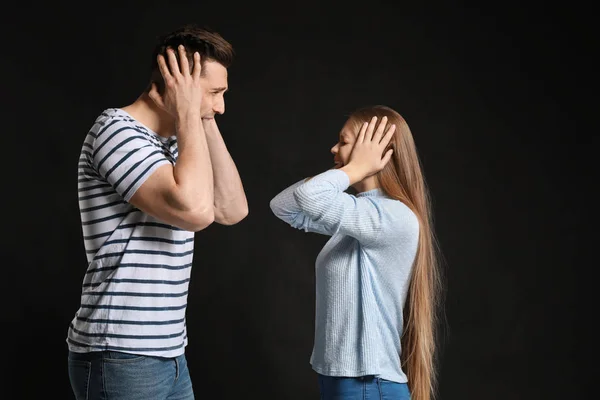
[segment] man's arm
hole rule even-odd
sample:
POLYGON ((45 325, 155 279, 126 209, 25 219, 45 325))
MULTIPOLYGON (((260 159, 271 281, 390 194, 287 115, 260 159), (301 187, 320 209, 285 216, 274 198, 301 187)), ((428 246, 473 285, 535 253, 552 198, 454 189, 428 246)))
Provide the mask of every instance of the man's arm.
POLYGON ((213 180, 208 149, 199 115, 177 116, 178 134, 178 145, 179 155, 175 167, 170 164, 162 166, 143 183, 130 200, 131 204, 150 215, 170 224, 189 231, 198 231, 204 229, 214 221, 213 202, 213 180))
POLYGON ((214 221, 224 225, 232 225, 237 223, 246 217, 248 213, 248 205, 242 182, 235 164, 226 146, 214 118, 209 120, 202 120, 210 155, 212 166, 214 189, 214 221))
POLYGON ((146 180, 131 198, 131 204, 152 216, 183 229, 194 231, 202 230, 214 221, 213 202, 213 176, 208 146, 199 111, 202 98, 202 89, 200 83, 200 72, 201 66, 199 53, 194 53, 194 71, 190 71, 184 48, 180 45, 179 52, 181 63, 181 70, 179 67, 173 51, 169 48, 168 53, 170 70, 167 66, 163 55, 158 55, 158 64, 165 81, 166 91, 162 96, 158 93, 156 83, 149 94, 156 104, 171 114, 175 118, 179 155, 175 166, 168 165, 162 166, 146 180))

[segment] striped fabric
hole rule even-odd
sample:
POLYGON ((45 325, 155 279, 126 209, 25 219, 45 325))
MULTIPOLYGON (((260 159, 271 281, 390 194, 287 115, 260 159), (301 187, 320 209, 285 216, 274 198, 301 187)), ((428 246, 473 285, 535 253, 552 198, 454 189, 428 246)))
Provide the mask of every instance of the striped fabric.
POLYGON ((142 212, 128 203, 136 191, 157 168, 168 163, 174 164, 178 156, 176 137, 163 138, 138 122, 123 110, 112 108, 106 110, 98 117, 84 140, 78 166, 78 194, 83 236, 88 264, 82 283, 81 304, 68 329, 67 342, 70 350, 77 352, 100 350, 114 350, 149 355, 172 357, 182 354, 187 343, 185 316, 194 245, 194 234, 166 224, 142 212))

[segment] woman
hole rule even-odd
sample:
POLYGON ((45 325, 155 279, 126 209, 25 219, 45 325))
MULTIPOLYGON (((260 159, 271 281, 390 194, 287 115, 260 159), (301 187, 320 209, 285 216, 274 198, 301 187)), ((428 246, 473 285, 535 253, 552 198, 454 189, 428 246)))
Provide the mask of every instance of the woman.
POLYGON ((340 133, 339 142, 331 149, 335 163, 334 168, 308 179, 297 182, 273 198, 270 205, 275 215, 295 228, 332 236, 316 259, 316 313, 314 346, 310 362, 317 374, 322 399, 359 399, 372 398, 428 400, 433 396, 435 385, 434 356, 435 342, 434 333, 436 309, 440 284, 429 197, 418 156, 410 129, 401 115, 384 105, 358 109, 350 115, 340 133), (352 195, 344 191, 352 186, 358 194, 352 195))

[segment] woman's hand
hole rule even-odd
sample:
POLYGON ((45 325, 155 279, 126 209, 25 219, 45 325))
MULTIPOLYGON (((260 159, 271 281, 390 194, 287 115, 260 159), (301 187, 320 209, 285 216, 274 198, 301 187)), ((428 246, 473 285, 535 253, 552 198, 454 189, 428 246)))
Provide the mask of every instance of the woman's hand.
POLYGON ((350 186, 382 170, 389 161, 392 155, 393 150, 391 149, 384 154, 382 154, 392 138, 395 131, 395 125, 392 125, 384 132, 387 122, 387 117, 383 117, 376 131, 375 126, 377 121, 377 117, 373 117, 369 123, 366 123, 362 126, 355 142, 347 164, 340 169, 350 177, 350 186))

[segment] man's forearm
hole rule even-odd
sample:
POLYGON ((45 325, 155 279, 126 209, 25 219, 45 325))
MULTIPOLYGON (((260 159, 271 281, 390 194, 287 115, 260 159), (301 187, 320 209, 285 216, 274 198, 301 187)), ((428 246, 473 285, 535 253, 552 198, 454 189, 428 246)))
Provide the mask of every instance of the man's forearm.
POLYGON ((189 209, 195 209, 200 208, 208 210, 214 202, 213 175, 209 150, 206 137, 200 117, 192 116, 183 116, 177 120, 178 154, 177 162, 174 168, 174 177, 179 190, 181 202, 189 209))
POLYGON ((219 223, 228 225, 237 223, 247 216, 248 212, 248 208, 247 201, 242 182, 235 164, 225 144, 221 134, 214 120, 203 121, 212 164, 212 168, 214 185, 214 203, 215 221, 219 223))

